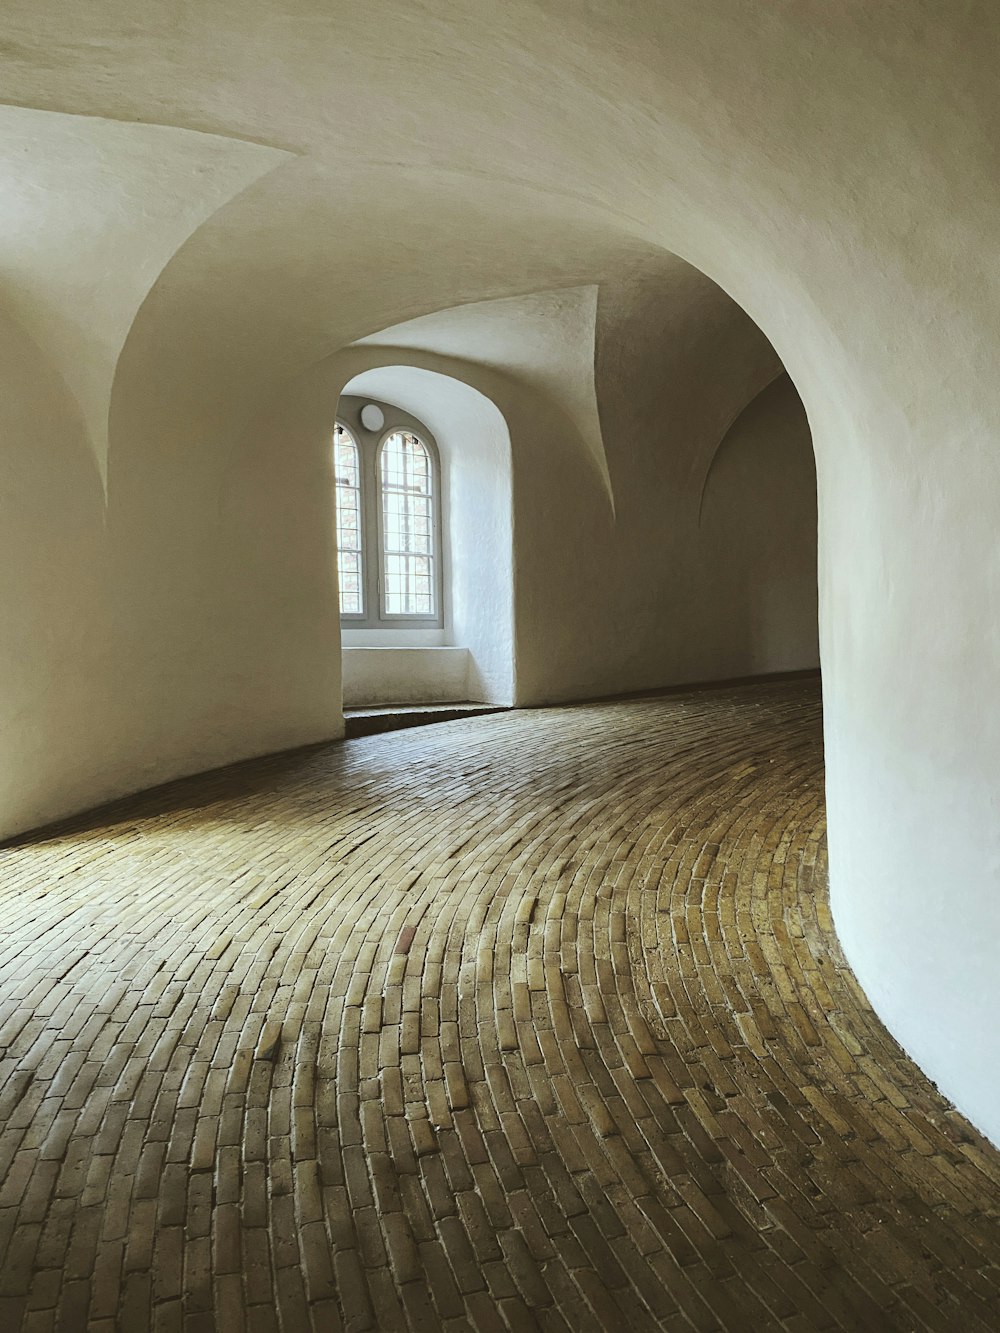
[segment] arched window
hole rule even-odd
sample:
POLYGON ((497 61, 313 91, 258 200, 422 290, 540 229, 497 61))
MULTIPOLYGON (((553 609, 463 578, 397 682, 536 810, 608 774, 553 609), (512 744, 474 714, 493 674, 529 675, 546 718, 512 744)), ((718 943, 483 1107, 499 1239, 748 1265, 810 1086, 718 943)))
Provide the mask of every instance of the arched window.
POLYGON ((382 610, 385 616, 433 617, 435 613, 435 527, 433 469, 431 454, 419 437, 410 431, 395 430, 381 442, 379 471, 381 506, 382 610))
POLYGON ((436 445, 424 426, 400 410, 345 397, 339 408, 345 419, 336 423, 333 434, 341 617, 355 629, 430 628, 442 626, 440 483, 436 445))
POLYGON ((336 506, 338 561, 340 588, 340 612, 342 616, 363 617, 365 609, 361 460, 357 443, 351 433, 339 423, 334 427, 334 458, 336 485, 336 506))

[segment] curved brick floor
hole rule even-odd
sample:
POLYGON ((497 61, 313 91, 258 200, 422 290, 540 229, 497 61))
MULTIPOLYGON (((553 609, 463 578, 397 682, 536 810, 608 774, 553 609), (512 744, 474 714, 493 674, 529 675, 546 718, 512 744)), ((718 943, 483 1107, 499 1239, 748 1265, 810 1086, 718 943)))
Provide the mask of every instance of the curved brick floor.
POLYGON ((479 718, 266 760, 163 790, 2 853, 0 1163, 0 1325, 3 1329, 448 1330, 996 1330, 1000 1305, 999 1158, 947 1106, 879 1026, 840 960, 826 909, 817 686, 804 683, 479 718))

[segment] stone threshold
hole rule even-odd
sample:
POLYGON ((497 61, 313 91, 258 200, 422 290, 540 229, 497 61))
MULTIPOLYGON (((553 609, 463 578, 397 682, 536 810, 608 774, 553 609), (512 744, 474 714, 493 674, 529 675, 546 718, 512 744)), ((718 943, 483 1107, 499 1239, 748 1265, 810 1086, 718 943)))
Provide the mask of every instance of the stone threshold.
POLYGON ((506 711, 506 707, 473 702, 455 702, 439 704, 405 704, 350 708, 344 710, 345 738, 350 739, 397 730, 506 711))

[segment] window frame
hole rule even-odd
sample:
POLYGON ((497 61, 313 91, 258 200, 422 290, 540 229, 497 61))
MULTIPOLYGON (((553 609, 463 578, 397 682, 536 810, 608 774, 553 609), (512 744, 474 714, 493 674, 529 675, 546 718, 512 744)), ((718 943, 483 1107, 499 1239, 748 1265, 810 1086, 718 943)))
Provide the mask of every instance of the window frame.
POLYGON ((340 609, 341 588, 340 583, 342 572, 340 561, 339 521, 336 507, 338 502, 337 493, 339 487, 336 480, 336 461, 334 457, 334 503, 335 535, 337 542, 338 608, 341 622, 357 627, 365 626, 370 614, 370 596, 368 582, 368 531, 364 455, 357 432, 338 416, 335 420, 331 440, 331 451, 335 453, 335 433, 338 428, 344 431, 352 441, 356 451, 358 463, 359 554, 359 572, 361 612, 345 612, 340 609))
POLYGON ((374 450, 374 472, 376 485, 378 568, 378 620, 384 624, 420 627, 433 627, 442 625, 441 605, 442 595, 441 581, 442 559, 441 537, 440 468, 435 446, 428 440, 426 431, 398 424, 383 429, 374 450), (430 482, 432 593, 432 613, 390 613, 385 609, 386 563, 385 517, 383 499, 382 460, 386 444, 391 437, 400 434, 410 434, 420 443, 428 455, 430 482))
MULTIPOLYGON (((348 433, 358 449, 360 462, 362 603, 365 612, 340 614, 340 622, 345 629, 363 631, 422 630, 443 629, 445 625, 446 567, 443 477, 440 453, 434 436, 421 421, 393 405, 372 398, 349 395, 352 406, 347 413, 343 402, 338 408, 334 423, 348 433), (385 609, 385 551, 381 475, 382 448, 390 435, 406 432, 416 437, 428 452, 431 478, 432 588, 434 610, 432 614, 406 613, 389 614, 385 609), (373 402, 383 411, 384 423, 377 432, 369 431, 360 421, 360 406, 373 402)), ((340 550, 338 542, 337 558, 339 611, 340 550)), ((337 496, 334 484, 333 503, 336 508, 337 496)))

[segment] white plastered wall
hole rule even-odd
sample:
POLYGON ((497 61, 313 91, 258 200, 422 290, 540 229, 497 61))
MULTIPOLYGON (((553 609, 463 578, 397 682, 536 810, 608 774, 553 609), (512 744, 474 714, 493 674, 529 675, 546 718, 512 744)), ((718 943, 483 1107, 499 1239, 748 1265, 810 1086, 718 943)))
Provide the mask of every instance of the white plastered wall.
MULTIPOLYGON (((119 357, 137 313, 165 263, 208 216, 288 156, 283 151, 171 126, 133 123, 4 105, 0 109, 0 460, 0 620, 3 626, 0 660, 0 835, 13 833, 177 773, 202 768, 220 752, 207 740, 175 734, 175 754, 156 741, 146 745, 145 725, 160 708, 160 690, 150 688, 149 671, 170 673, 188 649, 175 636, 158 663, 131 620, 126 585, 134 569, 116 544, 117 525, 132 501, 109 478, 109 414, 119 357)), ((171 621, 165 603, 155 610, 144 596, 147 612, 171 621)))
POLYGON ((720 677, 809 669, 819 665, 817 586, 817 524, 815 464, 808 427, 800 400, 786 376, 781 376, 758 394, 732 425, 713 460, 706 480, 700 506, 699 547, 706 556, 699 573, 700 613, 694 630, 714 656, 713 667, 720 677))
POLYGON ((350 646, 345 642, 342 664, 343 700, 345 708, 466 702, 470 700, 470 669, 472 665, 469 649, 450 646, 385 646, 350 646))

